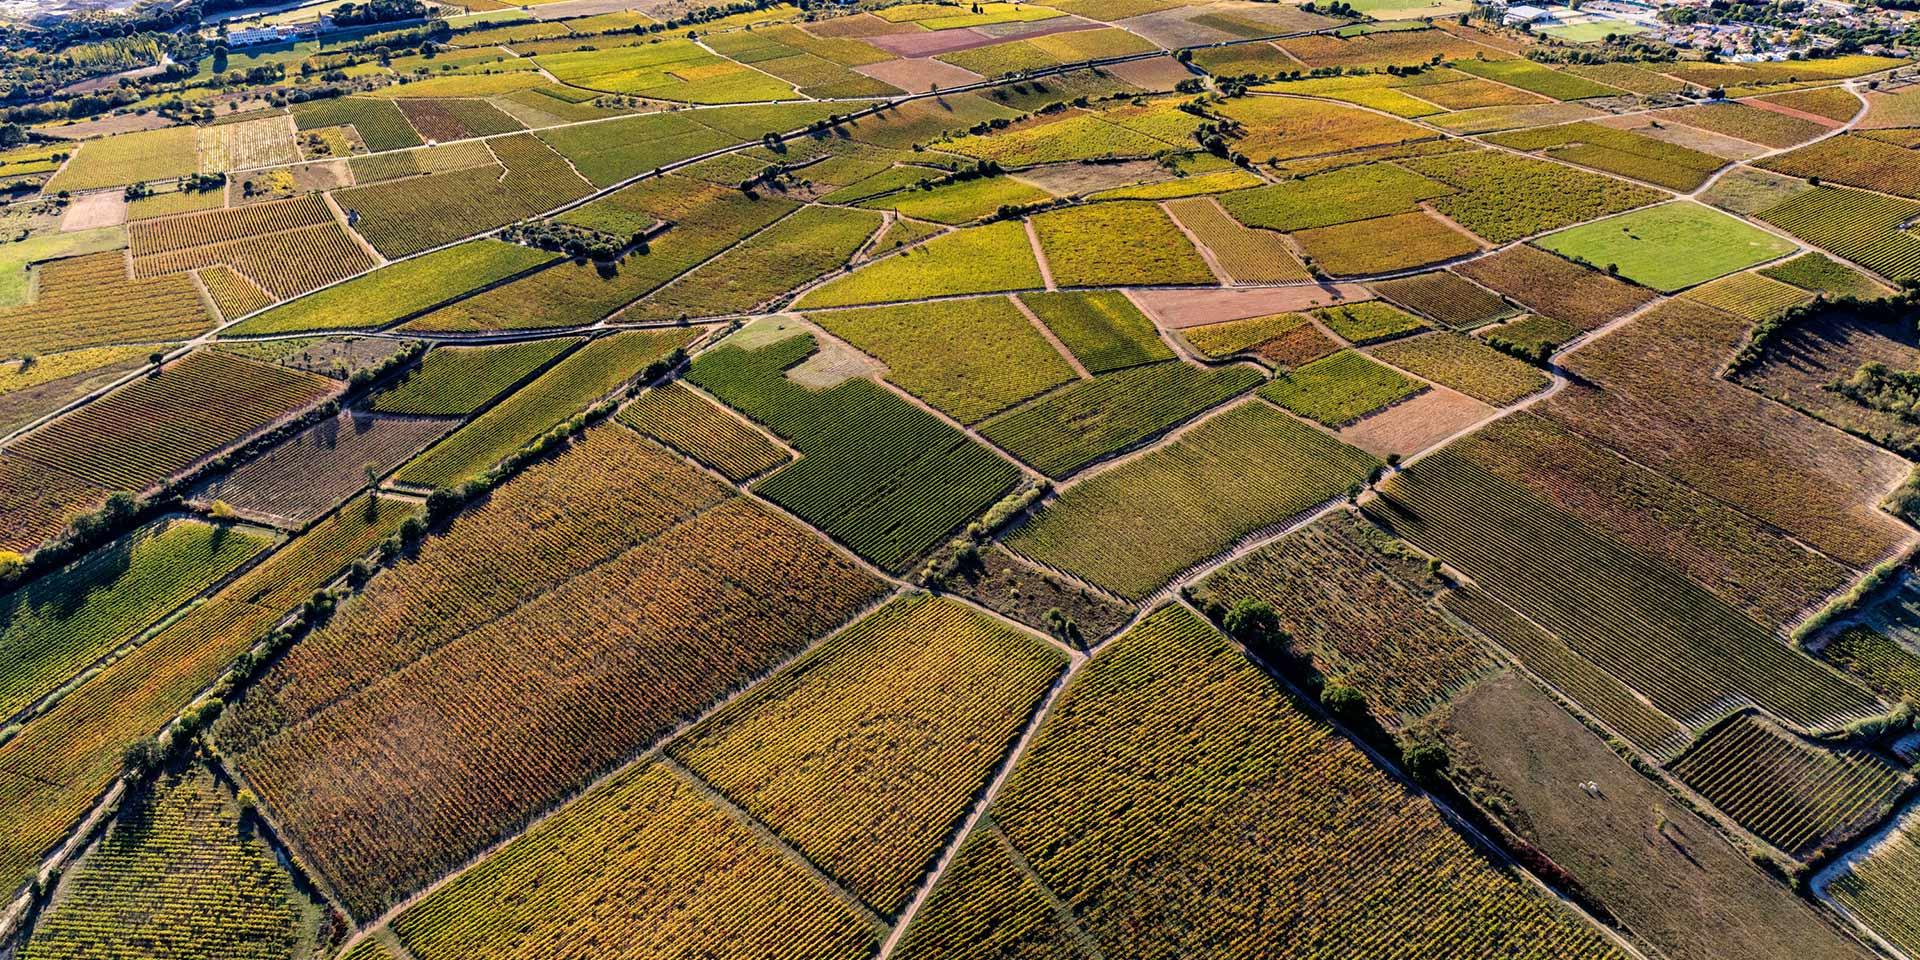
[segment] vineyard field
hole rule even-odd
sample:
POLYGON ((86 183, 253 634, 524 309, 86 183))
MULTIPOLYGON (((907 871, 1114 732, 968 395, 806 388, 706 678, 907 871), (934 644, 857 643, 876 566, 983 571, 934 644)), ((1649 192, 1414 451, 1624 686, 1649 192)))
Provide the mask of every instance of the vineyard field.
POLYGON ((841 266, 871 238, 882 223, 878 214, 809 205, 744 241, 626 310, 621 318, 634 322, 747 313, 841 266))
POLYGON ((1408 277, 1380 282, 1372 285, 1376 293, 1406 309, 1419 313, 1456 330, 1471 330, 1512 317, 1519 312, 1494 293, 1451 272, 1437 271, 1408 277))
POLYGON ((1759 218, 1895 281, 1920 276, 1920 241, 1904 230, 1904 225, 1920 214, 1920 203, 1851 189, 1825 187, 1804 192, 1758 213, 1759 218))
POLYGON ((1067 661, 1065 653, 952 600, 916 595, 898 598, 814 649, 780 674, 710 718, 668 748, 668 754, 765 823, 883 915, 897 915, 977 793, 986 783, 1067 661))
POLYGON ((695 360, 688 379, 797 447, 802 458, 759 482, 755 489, 882 567, 901 568, 1010 490, 1019 476, 1018 469, 971 441, 965 435, 864 378, 855 376, 826 389, 808 389, 782 374, 816 352, 812 336, 800 335, 751 350, 725 343, 695 360))
POLYGON ((1259 391, 1261 396, 1301 416, 1334 428, 1350 424, 1378 411, 1422 393, 1428 386, 1369 359, 1357 350, 1343 350, 1281 373, 1259 391))
POLYGON ((1878 711, 1878 704, 1868 691, 1778 641, 1752 620, 1660 562, 1629 549, 1451 451, 1442 451, 1387 479, 1365 510, 1377 522, 1467 573, 1481 587, 1559 636, 1569 647, 1642 693, 1653 705, 1694 730, 1731 708, 1750 703, 1797 723, 1812 727, 1834 726, 1878 711))
POLYGON ((471 414, 580 342, 580 338, 553 338, 490 346, 444 347, 430 352, 419 368, 375 398, 371 408, 380 412, 426 416, 461 416, 471 414))
POLYGON ((1492 405, 1504 406, 1543 389, 1551 383, 1551 378, 1538 368, 1500 352, 1469 336, 1446 331, 1438 331, 1368 347, 1367 351, 1377 359, 1492 405))
MULTIPOLYGON (((1348 742, 1308 715, 1232 644, 1184 607, 1162 608, 1106 647, 1066 689, 1053 720, 1040 733, 990 809, 995 823, 1089 939, 1104 950, 1182 952, 1225 941, 1307 957, 1367 955, 1592 958, 1618 956, 1611 945, 1523 883, 1486 865, 1425 800, 1376 770, 1348 742), (1337 817, 1327 817, 1328 796, 1348 798, 1337 817)), ((964 920, 975 904, 954 898, 958 918, 923 912, 915 921, 935 928, 964 920)))
POLYGON ((791 454, 747 424, 679 382, 649 390, 619 412, 619 420, 666 446, 708 465, 735 482, 744 482, 789 462, 791 454))
POLYGON ((336 393, 339 386, 325 377, 243 359, 223 352, 202 350, 176 361, 12 444, 8 453, 73 474, 103 488, 141 491, 184 471, 210 455, 336 393))
MULTIPOLYGON (((446 619, 412 603, 421 583, 452 582, 485 592, 474 564, 497 562, 444 541, 407 571, 413 576, 378 581, 323 632, 302 644, 273 689, 297 699, 236 714, 233 743, 246 776, 358 916, 371 917, 664 734, 720 697, 792 655, 874 597, 878 583, 816 537, 750 501, 728 497, 690 468, 622 428, 607 428, 593 444, 614 448, 578 466, 591 471, 610 456, 706 501, 707 506, 655 502, 626 505, 642 530, 595 567, 567 564, 534 572, 549 587, 496 592, 521 602, 499 619, 480 619, 491 604, 467 602, 446 619), (334 696, 316 700, 314 684, 295 681, 316 671, 331 674, 334 696), (372 650, 361 638, 380 628, 407 641, 372 650), (518 718, 510 727, 490 722, 503 710, 518 718), (335 770, 368 770, 365 777, 340 778, 335 770)), ((476 516, 471 535, 495 540, 527 538, 526 526, 476 516)))
POLYGON ((487 469, 555 425, 590 406, 636 376, 651 363, 688 344, 694 333, 686 328, 661 331, 634 330, 600 338, 575 351, 503 401, 495 405, 403 468, 393 477, 398 483, 431 488, 451 485, 487 469))
POLYGON ((177 275, 130 280, 124 252, 112 251, 51 261, 37 267, 38 292, 34 302, 14 307, 0 307, 0 350, 13 357, 32 352, 65 350, 124 342, 153 342, 182 339, 202 333, 214 323, 188 276, 177 275))
POLYGON ((382 328, 469 292, 557 260, 555 254, 489 239, 480 239, 388 266, 296 300, 249 319, 226 331, 237 336, 291 333, 315 330, 382 328))
POLYGON ((1212 254, 1222 270, 1232 282, 1242 284, 1299 282, 1308 279, 1308 273, 1280 234, 1248 227, 1236 220, 1208 196, 1170 201, 1165 207, 1212 254))
POLYGON ((1338 511, 1235 562, 1207 578, 1195 590, 1196 601, 1230 607, 1244 599, 1272 603, 1297 655, 1310 659, 1326 681, 1359 690, 1381 723, 1391 728, 1419 716, 1468 683, 1493 671, 1495 663, 1478 641, 1452 625, 1428 603, 1441 586, 1420 557, 1354 515, 1338 511))
POLYGON ((347 410, 285 440, 270 451, 205 486, 197 495, 208 502, 217 501, 245 514, 296 525, 307 523, 367 486, 367 468, 382 477, 449 431, 454 424, 444 420, 383 415, 347 410))
POLYGON ((1161 339, 1153 323, 1121 293, 1110 291, 1062 291, 1025 293, 1018 298, 1072 353, 1087 371, 1096 375, 1171 358, 1175 355, 1161 339))
POLYGON ((273 543, 261 530, 170 518, 145 526, 93 551, 69 567, 0 595, 0 652, 10 667, 0 679, 0 717, 11 717, 35 703, 100 658, 136 638, 143 630, 201 592, 273 543))
POLYGON ((1654 300, 1653 292, 1525 244, 1518 244, 1489 256, 1456 267, 1460 274, 1518 302, 1540 316, 1565 323, 1575 333, 1591 331, 1654 300))
POLYGON ((1243 537, 1279 523, 1327 501, 1364 477, 1377 461, 1259 402, 1248 402, 1206 420, 1171 443, 1096 474, 1062 492, 1006 541, 1018 552, 1134 600, 1147 597, 1180 572, 1228 548, 1243 537), (1152 549, 1117 552, 1106 547, 1119 536, 1152 549))
POLYGON ((419 253, 516 220, 550 210, 587 195, 593 189, 562 157, 529 133, 485 141, 498 163, 337 191, 336 199, 342 208, 359 214, 355 229, 384 256, 392 259, 419 253))
POLYGON ((1867 750, 1819 747, 1752 715, 1743 715, 1711 733, 1670 765, 1676 775, 1749 830, 1789 854, 1804 859, 1811 852, 1875 821, 1890 808, 1895 795, 1909 783, 1896 768, 1867 750))
POLYGON ((1122 370, 1076 382, 983 423, 979 431, 992 443, 1056 480, 1100 459, 1130 447, 1242 393, 1260 382, 1260 376, 1247 364, 1208 369, 1180 362, 1164 362, 1122 370))

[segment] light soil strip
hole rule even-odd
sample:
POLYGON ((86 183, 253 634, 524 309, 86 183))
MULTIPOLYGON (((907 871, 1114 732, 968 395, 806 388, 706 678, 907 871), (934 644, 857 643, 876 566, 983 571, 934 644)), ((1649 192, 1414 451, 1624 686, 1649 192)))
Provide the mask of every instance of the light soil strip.
POLYGON ((1045 290, 1054 292, 1058 289, 1047 258, 1031 218, 1025 218, 1023 222, 1024 228, 1043 280, 1045 290))
POLYGON ((857 912, 876 934, 892 932, 889 924, 864 901, 803 853, 778 835, 771 827, 692 771, 663 751, 657 762, 678 774, 683 780, 738 823, 748 829, 783 857, 806 870, 830 894, 857 912))
POLYGON ((1076 376, 1081 379, 1092 379, 1092 376, 1079 359, 1059 340, 1057 336, 1018 296, 1008 295, 1007 299, 1026 317, 1033 326, 1059 353, 1075 372, 1076 376))

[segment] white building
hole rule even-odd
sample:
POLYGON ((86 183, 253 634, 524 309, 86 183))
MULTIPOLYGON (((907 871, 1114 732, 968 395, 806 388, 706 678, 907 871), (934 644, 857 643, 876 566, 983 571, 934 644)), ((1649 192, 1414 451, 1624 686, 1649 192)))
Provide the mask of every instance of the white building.
POLYGON ((230 32, 225 41, 230 48, 277 42, 285 38, 278 27, 253 27, 230 32))
POLYGON ((1542 21, 1549 17, 1548 11, 1539 7, 1527 5, 1515 5, 1508 8, 1504 17, 1504 24, 1511 25, 1529 24, 1542 21))

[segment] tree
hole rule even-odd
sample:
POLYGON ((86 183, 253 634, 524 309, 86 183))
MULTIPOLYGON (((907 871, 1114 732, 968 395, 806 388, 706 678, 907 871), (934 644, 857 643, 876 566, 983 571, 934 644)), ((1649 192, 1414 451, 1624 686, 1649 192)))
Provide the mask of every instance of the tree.
POLYGON ((123 751, 123 780, 130 785, 138 784, 143 781, 160 766, 164 759, 164 753, 157 741, 151 737, 143 737, 128 744, 123 751))
POLYGON ((1363 694, 1354 688, 1338 682, 1330 682, 1321 690, 1320 703, 1336 721, 1349 726, 1367 719, 1367 705, 1363 694))
POLYGON ((1049 633, 1056 638, 1075 646, 1084 646, 1083 636, 1075 621, 1056 608, 1051 608, 1046 611, 1043 619, 1049 633))
POLYGON ((150 364, 155 368, 160 367, 165 359, 165 351, 157 350, 150 353, 148 359, 150 364))
POLYGON ((1271 604, 1265 601, 1250 599, 1242 599, 1234 604, 1222 619, 1222 626, 1232 638, 1251 648, 1263 648, 1285 634, 1281 629, 1277 613, 1271 604))
POLYGON ((1436 739, 1424 737, 1413 739, 1402 745, 1402 762, 1409 776, 1422 785, 1433 786, 1440 784, 1450 764, 1450 758, 1445 746, 1436 739))
POLYGON ((17 574, 25 565, 25 558, 19 553, 11 551, 0 550, 0 579, 9 578, 17 574))

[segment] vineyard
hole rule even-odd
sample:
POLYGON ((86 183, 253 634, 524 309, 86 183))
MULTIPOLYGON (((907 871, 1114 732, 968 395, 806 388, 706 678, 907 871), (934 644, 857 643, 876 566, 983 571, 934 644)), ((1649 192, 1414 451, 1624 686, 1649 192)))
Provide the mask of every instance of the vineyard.
POLYGON ((1420 158, 1402 162, 1408 169, 1456 188, 1455 192, 1433 198, 1431 206, 1472 232, 1494 243, 1506 243, 1542 232, 1657 202, 1664 194, 1608 176, 1576 170, 1549 161, 1493 150, 1484 150, 1420 158))
POLYGON ((1920 880, 1920 844, 1916 844, 1909 822, 1904 822, 1895 831, 1866 850, 1865 855, 1849 861, 1846 867, 1827 887, 1827 894, 1865 922, 1879 935, 1906 951, 1920 950, 1920 916, 1911 899, 1911 892, 1920 880))
POLYGON ((1365 477, 1377 461, 1255 400, 1204 421, 1175 441, 1087 478, 1063 492, 1006 541, 1014 550, 1129 598, 1145 598, 1183 570, 1231 546, 1241 538, 1277 524, 1329 500, 1365 477), (1124 541, 1142 545, 1138 551, 1114 551, 1108 545, 1124 541))
POLYGON ((376 264, 339 224, 331 222, 325 224, 134 258, 133 266, 135 277, 146 277, 199 269, 218 264, 228 265, 279 299, 288 299, 336 282, 373 268, 376 264))
POLYGON ((1364 301, 1323 308, 1315 311, 1313 315, 1335 334, 1353 344, 1364 344, 1393 338, 1425 329, 1426 325, 1416 317, 1381 301, 1364 301))
MULTIPOLYGON (((1076 927, 1104 950, 1183 954, 1230 942, 1248 950, 1310 957, 1405 956, 1611 957, 1615 949, 1530 888, 1490 866, 1443 822, 1428 801, 1380 773, 1351 745, 1305 713, 1241 652, 1184 607, 1162 608, 1104 649, 1074 682, 990 809, 1012 846, 1030 861, 1033 875, 1066 904, 1076 927)), ((937 929, 982 908, 955 897, 947 901, 960 918, 925 911, 917 921, 937 929)))
POLYGON ((297 128, 302 131, 350 124, 370 151, 381 152, 419 146, 422 141, 392 100, 356 97, 342 97, 332 99, 314 100, 291 108, 297 128))
POLYGON ((379 510, 351 509, 341 511, 273 554, 68 695, 0 746, 0 764, 22 776, 0 779, 0 810, 13 829, 0 834, 0 876, 21 877, 39 863, 40 855, 92 807, 97 796, 122 771, 122 750, 128 742, 152 732, 177 714, 227 669, 232 661, 353 560, 363 557, 397 528, 410 510, 402 501, 382 500, 379 510))
POLYGON ((1800 238, 1868 268, 1885 277, 1895 280, 1920 276, 1920 241, 1903 229, 1907 223, 1920 214, 1920 203, 1843 188, 1820 188, 1804 192, 1760 212, 1759 217, 1800 238))
POLYGON ((1348 425, 1384 408, 1412 397, 1428 389, 1426 385, 1371 360, 1356 350, 1344 350, 1280 373, 1259 391, 1261 396, 1295 413, 1334 428, 1348 425))
POLYGON ((876 214, 810 205, 746 240, 625 311, 623 318, 634 322, 745 313, 845 264, 879 228, 881 221, 876 214))
POLYGON ((1212 198, 1200 197, 1169 202, 1167 208, 1214 256, 1221 268, 1233 282, 1242 284, 1299 282, 1308 279, 1308 273, 1279 234, 1250 228, 1235 220, 1212 198))
POLYGON ((1061 924, 1044 888, 1020 863, 1001 832, 987 819, 968 836, 901 942, 898 955, 906 960, 963 956, 1011 956, 1066 957, 1076 955, 1079 948, 1071 932, 1061 924))
POLYGON ((231 795, 204 767, 192 762, 182 771, 167 774, 150 790, 132 798, 101 841, 64 880, 58 905, 40 919, 22 960, 82 960, 128 956, 218 957, 233 960, 284 960, 293 956, 299 938, 303 900, 258 832, 243 826, 231 795))
POLYGON ((1421 559, 1353 515, 1339 511, 1228 566, 1203 581, 1195 590, 1196 600, 1229 606, 1246 599, 1272 603, 1299 656, 1309 657, 1326 680, 1360 690, 1382 724, 1392 727, 1417 717, 1472 680, 1491 672, 1495 664, 1478 642, 1451 625, 1427 603, 1440 585, 1421 559))
POLYGON ((1377 359, 1495 406, 1504 406, 1547 387, 1551 381, 1548 375, 1537 368, 1498 351, 1469 336, 1446 331, 1438 331, 1369 347, 1368 351, 1377 359))
POLYGON ((888 306, 810 314, 826 331, 886 363, 888 380, 965 424, 975 423, 1074 378, 1071 366, 1008 297, 992 297, 948 302, 939 306, 940 324, 928 324, 929 308, 923 305, 888 306))
POLYGON ((1462 275, 1516 301, 1537 314, 1569 324, 1574 333, 1590 331, 1653 300, 1654 293, 1523 243, 1454 268, 1462 275))
POLYGON ((431 351, 418 369, 373 399, 372 409, 383 412, 427 416, 458 416, 470 414, 516 385, 561 354, 581 342, 579 338, 556 338, 488 346, 446 347, 431 351))
POLYGON ((1387 162, 1354 166, 1289 182, 1225 194, 1219 201, 1226 211, 1248 226, 1279 231, 1296 231, 1413 211, 1419 202, 1451 193, 1451 188, 1387 162))
POLYGON ((1829 640, 1820 650, 1820 656, 1836 666, 1860 678, 1870 687, 1889 700, 1902 700, 1920 693, 1920 657, 1879 631, 1865 627, 1850 627, 1829 640))
POLYGON ((295 524, 304 524, 367 486, 367 468, 382 476, 446 433, 452 425, 446 421, 344 411, 280 443, 269 452, 208 485, 197 495, 208 502, 217 501, 241 512, 295 524))
POLYGON ((1813 295, 1793 285, 1773 279, 1756 272, 1745 272, 1731 275, 1686 291, 1685 298, 1756 322, 1776 316, 1796 306, 1812 301, 1813 295))
POLYGON ((28 352, 63 350, 121 342, 158 342, 196 336, 214 323, 187 275, 130 280, 124 252, 112 251, 52 261, 38 267, 38 298, 28 305, 0 308, 0 350, 13 357, 28 352))
POLYGON ((1143 203, 1110 203, 1079 206, 1035 216, 1031 223, 1057 283, 1063 287, 1180 284, 1212 285, 1215 281, 1212 273, 1192 244, 1164 210, 1155 205, 1143 203))
POLYGON ((1018 478, 1018 470, 955 430, 866 379, 856 376, 827 389, 811 390, 782 375, 816 351, 812 336, 796 336, 752 351, 726 343, 696 360, 688 379, 797 447, 802 458, 757 483, 756 492, 788 509, 882 567, 900 568, 1008 491, 1018 478))
MULTIPOLYGON (((635 520, 656 532, 593 567, 536 570, 534 579, 560 578, 544 589, 497 591, 522 602, 499 619, 477 619, 488 608, 475 553, 450 553, 448 541, 409 570, 417 575, 379 582, 335 624, 300 648, 275 689, 300 695, 309 709, 276 716, 273 703, 234 718, 240 768, 357 916, 372 916, 750 679, 792 655, 875 596, 876 582, 808 533, 747 500, 731 499, 693 513, 638 513, 635 520), (421 580, 459 583, 453 616, 437 617, 409 603, 421 580), (330 673, 337 695, 315 700, 315 684, 290 684, 310 670, 330 673), (378 622, 409 642, 371 649, 360 638, 378 622), (517 718, 511 728, 490 722, 504 710, 517 718), (350 780, 335 771, 364 771, 350 780)), ((628 467, 650 469, 683 489, 713 494, 711 483, 627 433, 628 467)), ((491 539, 528 537, 526 526, 477 530, 491 539)))
POLYGON ((600 338, 566 356, 527 385, 470 422, 400 470, 394 478, 398 483, 430 488, 448 486, 488 469, 551 427, 586 408, 634 378, 651 363, 686 345, 693 333, 686 329, 659 331, 627 331, 600 338))
POLYGON ((1769 158, 1762 163, 1766 168, 1798 177, 1815 177, 1836 183, 1909 198, 1920 198, 1920 172, 1914 168, 1910 150, 1863 137, 1841 136, 1822 140, 1788 153, 1769 158))
POLYGON ((275 298, 250 279, 224 263, 197 270, 196 275, 224 319, 234 319, 272 305, 275 298))
POLYGON ((132 255, 139 258, 332 223, 334 219, 324 199, 317 193, 305 197, 165 218, 140 221, 130 226, 128 234, 132 255))
POLYGON ((1393 272, 1426 266, 1478 252, 1481 246, 1474 238, 1423 211, 1300 231, 1292 237, 1314 264, 1333 276, 1358 276, 1393 272))
POLYGON ((1572 649, 1642 693, 1656 708, 1697 729, 1729 709, 1751 703, 1808 728, 1834 726, 1878 711, 1878 702, 1865 690, 1781 643, 1747 617, 1665 565, 1633 551, 1452 452, 1442 451, 1387 479, 1365 509, 1371 518, 1468 574, 1476 584, 1559 636, 1572 649))
POLYGON ((271 544, 266 536, 246 528, 176 519, 145 526, 90 554, 72 566, 0 596, 0 654, 10 667, 0 679, 0 717, 13 717, 116 648, 136 638, 139 633, 271 544))
POLYGON ((200 460, 330 396, 339 386, 325 377, 243 359, 223 352, 201 350, 168 365, 12 444, 8 453, 72 474, 104 488, 140 491, 188 469, 200 460))
POLYGON ((794 306, 815 309, 873 303, 891 303, 931 297, 1039 289, 1045 285, 1022 225, 1015 221, 959 230, 936 238, 904 254, 885 258, 808 291, 794 306))
POLYGON ((815 649, 787 670, 733 703, 669 747, 667 753, 763 822, 884 915, 897 915, 973 797, 986 783, 1067 661, 1066 654, 953 601, 919 595, 897 599, 815 649))
POLYGON ((1135 367, 1076 382, 981 424, 980 435, 1039 471, 1057 479, 1140 442, 1240 394, 1261 381, 1258 373, 1246 364, 1207 369, 1176 361, 1135 367))
POLYGON ((1513 316, 1518 312, 1497 295, 1450 272, 1437 271, 1378 283, 1371 286, 1378 295, 1401 306, 1458 330, 1472 330, 1513 316))
POLYGON ((1089 372, 1096 375, 1171 358, 1175 355, 1161 339, 1153 323, 1121 293, 1110 291, 1030 292, 1019 296, 1020 302, 1040 320, 1089 372))
POLYGON ((672 383, 648 391, 620 411, 619 420, 660 443, 708 465, 737 483, 762 475, 788 462, 791 454, 728 411, 723 410, 682 384, 672 383))
POLYGON ((384 256, 391 259, 418 253, 526 217, 541 213, 586 195, 592 188, 560 156, 529 133, 485 141, 498 163, 338 191, 336 198, 341 207, 359 214, 355 228, 384 256))
POLYGON ((483 238, 388 266, 252 317, 229 331, 236 335, 260 335, 319 330, 380 328, 430 309, 474 289, 492 284, 555 260, 555 254, 483 238))
POLYGON ((1801 857, 1864 826, 1886 812, 1899 791, 1910 784, 1897 769, 1869 751, 1816 746, 1747 713, 1714 731, 1669 766, 1678 777, 1752 832, 1789 854, 1801 857))
POLYGON ((459 960, 481 954, 510 960, 589 960, 617 947, 630 960, 669 960, 696 952, 723 938, 729 950, 807 960, 857 960, 875 951, 879 938, 856 910, 837 900, 801 866, 772 849, 665 763, 641 762, 602 783, 443 888, 404 911, 391 926, 417 960, 459 960))

